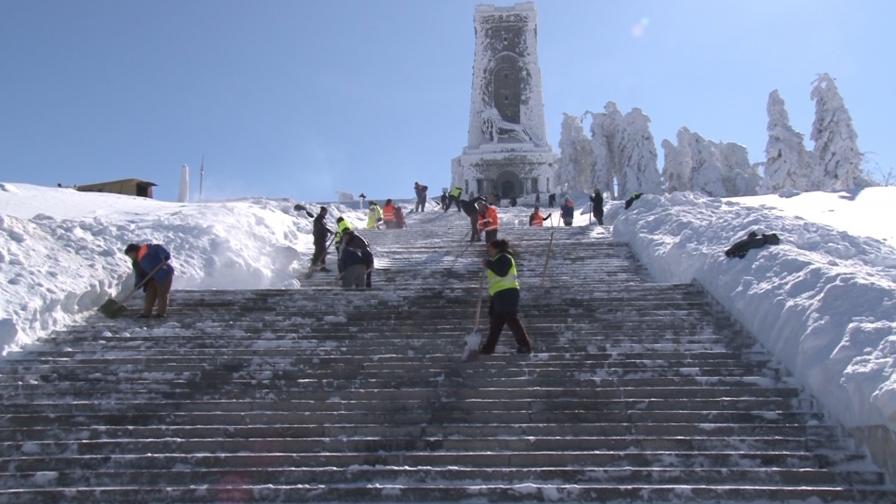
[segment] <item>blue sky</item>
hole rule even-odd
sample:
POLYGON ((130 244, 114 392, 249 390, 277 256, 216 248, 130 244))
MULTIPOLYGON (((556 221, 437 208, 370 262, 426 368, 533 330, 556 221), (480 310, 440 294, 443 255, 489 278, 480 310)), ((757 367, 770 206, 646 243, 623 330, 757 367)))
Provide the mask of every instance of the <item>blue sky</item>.
MULTIPOLYGON (((409 196, 415 179, 435 189, 448 184, 450 161, 466 142, 473 47, 473 0, 307 0, 277 1, 195 0, 0 0, 0 180, 65 185, 136 176, 158 182, 157 197, 174 199, 181 163, 197 168, 205 154, 207 197, 284 196, 311 200, 332 199, 337 189, 376 196, 409 196)), ((539 51, 550 142, 556 146, 563 112, 597 111, 610 99, 626 110, 637 105, 650 116, 657 144, 684 125, 708 138, 746 144, 752 161, 761 161, 766 138, 766 100, 770 89, 780 89, 795 128, 808 136, 815 108, 809 100, 810 83, 820 71, 834 75, 857 127, 860 148, 884 169, 896 166, 896 144, 888 136, 895 116, 892 24, 896 16, 896 1, 777 0, 727 1, 693 0, 543 0, 539 2, 539 51)))

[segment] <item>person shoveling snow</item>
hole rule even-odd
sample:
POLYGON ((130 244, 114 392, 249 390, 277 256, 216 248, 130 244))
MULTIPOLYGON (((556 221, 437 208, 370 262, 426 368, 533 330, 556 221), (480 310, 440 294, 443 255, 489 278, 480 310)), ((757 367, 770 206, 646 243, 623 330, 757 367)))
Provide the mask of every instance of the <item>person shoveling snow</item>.
POLYGON ((161 318, 167 316, 168 301, 174 274, 174 268, 170 265, 171 254, 162 245, 154 244, 137 245, 132 243, 125 248, 124 253, 131 259, 135 277, 135 288, 119 302, 112 299, 107 300, 100 308, 101 312, 112 318, 122 315, 125 311, 124 302, 128 299, 142 287, 145 294, 144 309, 139 317, 148 318, 152 316, 153 307, 157 305, 156 317, 161 318))
MULTIPOLYGON (((516 353, 527 354, 532 353, 532 344, 524 326, 518 316, 520 295, 516 264, 506 240, 496 240, 488 244, 488 251, 490 258, 483 261, 488 282, 488 291, 490 299, 489 310, 489 334, 478 350, 478 355, 491 355, 495 350, 500 335, 505 325, 509 325, 517 344, 516 353)), ((468 347, 473 337, 472 333, 467 340, 468 347)))

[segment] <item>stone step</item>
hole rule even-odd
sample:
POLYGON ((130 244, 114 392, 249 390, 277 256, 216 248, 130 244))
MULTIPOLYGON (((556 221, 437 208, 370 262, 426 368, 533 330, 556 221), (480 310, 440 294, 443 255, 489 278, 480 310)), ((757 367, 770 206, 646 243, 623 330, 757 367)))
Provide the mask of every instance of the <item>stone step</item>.
POLYGON ((227 454, 252 453, 274 453, 358 452, 362 453, 396 451, 464 452, 473 451, 506 452, 540 451, 544 452, 579 451, 625 451, 726 452, 731 451, 768 452, 797 452, 826 448, 822 442, 813 442, 801 437, 688 437, 580 437, 566 436, 560 437, 512 436, 490 437, 430 437, 426 436, 390 437, 291 438, 279 436, 247 439, 142 439, 86 440, 60 442, 48 441, 30 441, 23 443, 0 443, 0 458, 75 455, 139 455, 149 453, 184 454, 204 453, 227 454))
POLYGON ((458 485, 351 484, 347 485, 249 485, 237 476, 211 488, 191 486, 171 487, 138 486, 34 490, 24 494, 17 490, 0 491, 0 502, 14 502, 23 504, 64 502, 71 503, 120 502, 139 503, 180 502, 333 502, 459 502, 463 501, 488 502, 553 501, 651 503, 680 501, 685 498, 690 502, 733 502, 842 503, 891 504, 893 495, 890 491, 866 488, 818 487, 788 487, 740 485, 535 485, 531 484, 509 485, 482 484, 458 485))
MULTIPOLYGON (((469 412, 444 409, 434 410, 400 411, 313 412, 256 411, 248 412, 172 412, 162 413, 112 412, 92 414, 58 414, 51 416, 41 413, 0 416, 0 428, 50 427, 69 428, 103 425, 114 426, 150 426, 163 424, 172 426, 215 425, 246 425, 269 424, 277 425, 362 424, 373 422, 385 425, 452 424, 470 422, 469 412)), ((823 423, 824 417, 813 410, 779 410, 766 408, 759 410, 688 410, 662 410, 548 411, 477 411, 475 418, 477 422, 501 424, 541 423, 625 423, 692 423, 699 424, 732 423, 766 424, 823 423)))
POLYGON ((839 427, 826 424, 790 424, 654 423, 634 424, 621 423, 523 424, 459 424, 385 425, 375 424, 265 425, 137 426, 81 426, 68 429, 37 427, 26 427, 0 430, 0 442, 90 440, 133 439, 205 439, 214 438, 243 439, 267 437, 274 433, 285 438, 327 437, 331 438, 352 437, 388 437, 431 436, 454 437, 489 436, 564 436, 579 437, 592 436, 598 433, 606 436, 677 437, 802 437, 811 442, 826 441, 833 445, 841 442, 839 427))
MULTIPOLYGON (((704 484, 758 486, 803 486, 884 485, 886 480, 879 471, 834 471, 823 469, 751 468, 716 469, 710 468, 651 468, 647 469, 591 467, 579 468, 556 467, 536 468, 437 468, 431 467, 353 466, 347 470, 340 468, 286 468, 276 471, 259 468, 241 469, 239 476, 258 485, 321 485, 395 482, 405 484, 472 484, 483 481, 501 481, 507 484, 569 485, 594 483, 624 485, 687 485, 701 480, 704 484)), ((220 469, 122 470, 113 471, 99 470, 86 475, 78 471, 57 473, 51 476, 44 473, 0 473, 0 488, 41 488, 49 483, 59 487, 76 487, 83 485, 98 487, 117 487, 135 485, 150 487, 166 485, 186 486, 225 481, 233 476, 232 471, 220 469)))

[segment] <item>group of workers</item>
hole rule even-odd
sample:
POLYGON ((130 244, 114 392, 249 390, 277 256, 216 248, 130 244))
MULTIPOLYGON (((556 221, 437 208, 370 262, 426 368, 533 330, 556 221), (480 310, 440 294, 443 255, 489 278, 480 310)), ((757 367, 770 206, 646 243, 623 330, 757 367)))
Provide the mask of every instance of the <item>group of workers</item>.
MULTIPOLYGON (((518 353, 529 354, 532 350, 532 343, 518 315, 520 294, 516 264, 508 242, 498 238, 499 219, 496 205, 481 197, 465 200, 461 200, 462 189, 456 186, 449 192, 444 192, 441 201, 444 213, 453 205, 469 217, 471 225, 470 243, 481 241, 484 233, 488 257, 483 260, 488 285, 490 322, 488 335, 478 348, 481 355, 492 355, 505 324, 510 328, 515 339, 518 353)), ((314 218, 312 231, 314 250, 308 275, 316 271, 331 272, 325 265, 329 247, 335 243, 338 257, 338 278, 343 288, 371 288, 374 259, 369 243, 341 216, 336 219, 337 231, 331 230, 326 223, 328 208, 322 207, 314 218)), ((144 310, 139 317, 151 317, 153 306, 157 306, 157 317, 166 317, 174 270, 169 262, 172 256, 163 246, 156 244, 128 244, 124 253, 131 259, 135 277, 135 288, 142 287, 145 294, 144 310)), ((369 202, 367 229, 400 229, 405 227, 402 209, 388 198, 382 208, 374 201, 369 202)), ((599 225, 603 225, 603 197, 598 189, 590 197, 593 215, 599 225)), ((561 206, 561 219, 566 226, 571 226, 574 214, 574 201, 567 196, 561 206)), ((414 211, 424 212, 428 187, 414 182, 417 201, 414 211)), ((537 203, 529 217, 529 226, 541 227, 552 214, 542 215, 537 203)), ((554 194, 549 195, 549 206, 553 207, 554 194)), ((627 201, 627 209, 640 194, 627 201)))

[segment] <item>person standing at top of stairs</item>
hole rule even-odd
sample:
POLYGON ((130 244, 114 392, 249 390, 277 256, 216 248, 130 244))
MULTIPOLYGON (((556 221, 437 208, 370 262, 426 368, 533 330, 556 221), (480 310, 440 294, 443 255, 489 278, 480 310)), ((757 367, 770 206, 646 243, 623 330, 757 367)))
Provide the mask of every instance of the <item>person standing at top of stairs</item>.
POLYGON ((424 212, 426 203, 427 197, 428 186, 420 184, 419 182, 415 182, 414 187, 416 198, 416 203, 414 208, 414 212, 424 212))
POLYGON ((597 221, 598 225, 604 225, 603 221, 604 211, 603 206, 604 200, 601 192, 599 189, 595 189, 594 193, 590 196, 590 200, 592 204, 592 213, 595 220, 597 221))
POLYGON ((316 270, 327 272, 331 271, 326 267, 327 243, 330 236, 334 234, 332 230, 326 226, 325 220, 328 214, 328 207, 321 207, 317 215, 313 221, 313 228, 312 232, 314 247, 309 274, 316 270))
POLYGON ((392 199, 387 199, 382 209, 383 213, 383 222, 386 229, 391 229, 395 228, 395 206, 392 199))
POLYGON ((570 226, 573 224, 574 214, 575 206, 574 208, 574 203, 571 198, 567 197, 564 202, 561 208, 561 215, 563 222, 565 226, 570 226))
POLYGON ((497 209, 495 206, 486 204, 484 201, 480 201, 477 205, 478 211, 478 230, 485 233, 485 240, 486 244, 490 244, 497 239, 499 223, 497 209))
POLYGON ((372 201, 369 204, 368 214, 367 229, 376 229, 379 227, 379 223, 383 221, 383 213, 381 209, 376 202, 372 201))
POLYGON ((448 203, 444 210, 446 212, 451 208, 452 204, 456 205, 459 212, 461 211, 460 198, 463 191, 461 187, 455 186, 448 194, 448 203))
POLYGON ((532 213, 529 217, 529 227, 543 227, 544 220, 551 218, 551 212, 545 216, 540 215, 540 210, 538 206, 535 206, 532 213))
POLYGON ((490 297, 489 312, 490 327, 487 338, 478 351, 483 355, 489 355, 494 353, 500 335, 505 325, 509 326, 517 343, 517 353, 529 354, 532 350, 532 345, 525 329, 518 317, 520 294, 516 264, 506 240, 495 240, 488 243, 488 252, 490 259, 483 260, 483 265, 486 269, 488 285, 488 292, 490 297))

